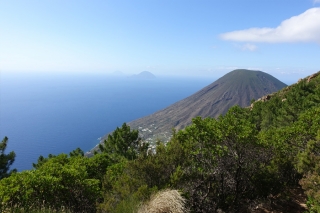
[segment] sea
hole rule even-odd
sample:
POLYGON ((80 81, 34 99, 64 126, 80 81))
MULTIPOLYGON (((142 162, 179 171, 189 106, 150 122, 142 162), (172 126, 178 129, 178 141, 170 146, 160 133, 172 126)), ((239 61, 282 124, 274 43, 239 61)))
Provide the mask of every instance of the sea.
POLYGON ((6 152, 14 151, 16 155, 15 162, 10 168, 15 168, 19 171, 32 169, 32 163, 36 162, 40 155, 46 157, 50 154, 68 153, 79 147, 85 152, 89 150, 99 143, 100 138, 125 123, 151 114, 191 95, 216 80, 208 78, 186 77, 158 77, 154 79, 135 79, 127 77, 117 77, 99 73, 94 74, 82 73, 19 73, 1 72, 0 77, 0 140, 7 136, 9 140, 6 152))

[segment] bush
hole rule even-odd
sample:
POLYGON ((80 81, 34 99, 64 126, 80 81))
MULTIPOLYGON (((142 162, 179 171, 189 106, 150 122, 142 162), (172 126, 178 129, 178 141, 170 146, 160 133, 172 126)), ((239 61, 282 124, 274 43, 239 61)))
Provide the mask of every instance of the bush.
POLYGON ((65 155, 63 154, 50 159, 37 170, 27 171, 12 174, 10 177, 2 179, 0 182, 0 205, 2 211, 9 209, 23 209, 27 211, 45 208, 59 211, 66 208, 73 212, 95 212, 96 208, 96 202, 100 194, 100 181, 96 179, 90 179, 87 173, 87 169, 84 163, 84 157, 79 157, 70 159, 65 155))

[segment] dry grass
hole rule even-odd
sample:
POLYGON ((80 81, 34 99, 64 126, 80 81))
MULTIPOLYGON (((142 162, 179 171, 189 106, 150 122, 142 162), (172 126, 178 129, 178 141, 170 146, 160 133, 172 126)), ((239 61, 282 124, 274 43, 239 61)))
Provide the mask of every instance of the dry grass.
POLYGON ((151 197, 150 201, 149 201, 144 204, 139 208, 138 213, 186 213, 187 211, 185 208, 185 203, 186 201, 177 190, 173 190, 167 189, 162 191, 161 191, 151 197))

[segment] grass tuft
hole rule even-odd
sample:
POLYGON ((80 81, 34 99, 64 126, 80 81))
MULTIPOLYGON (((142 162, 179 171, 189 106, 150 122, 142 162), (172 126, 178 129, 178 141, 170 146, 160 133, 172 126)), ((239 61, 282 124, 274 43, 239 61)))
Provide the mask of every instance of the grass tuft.
POLYGON ((187 211, 185 207, 186 200, 181 195, 177 190, 173 190, 167 189, 162 191, 161 191, 151 197, 149 201, 140 206, 138 213, 186 213, 187 211))

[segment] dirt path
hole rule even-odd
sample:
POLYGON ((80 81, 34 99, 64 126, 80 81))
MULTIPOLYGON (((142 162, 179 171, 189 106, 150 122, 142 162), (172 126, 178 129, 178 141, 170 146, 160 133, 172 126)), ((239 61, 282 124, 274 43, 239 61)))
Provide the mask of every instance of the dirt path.
POLYGON ((302 213, 306 211, 307 209, 306 203, 306 199, 307 199, 301 187, 297 188, 291 189, 282 194, 280 194, 276 196, 271 196, 268 201, 269 202, 262 203, 256 206, 256 208, 251 212, 256 213, 302 213))

